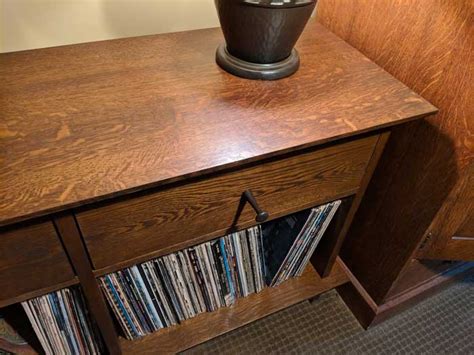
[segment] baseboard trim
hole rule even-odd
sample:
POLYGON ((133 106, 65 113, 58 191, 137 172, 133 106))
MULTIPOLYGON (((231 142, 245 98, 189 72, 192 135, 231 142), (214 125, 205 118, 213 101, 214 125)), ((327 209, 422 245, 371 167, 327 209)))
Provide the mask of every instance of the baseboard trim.
POLYGON ((362 326, 366 329, 379 323, 387 319, 419 302, 429 296, 441 290, 453 282, 462 278, 470 273, 474 273, 474 263, 464 263, 428 280, 417 287, 411 289, 395 297, 380 305, 375 302, 341 259, 338 260, 348 276, 350 282, 337 287, 337 291, 343 300, 362 326))

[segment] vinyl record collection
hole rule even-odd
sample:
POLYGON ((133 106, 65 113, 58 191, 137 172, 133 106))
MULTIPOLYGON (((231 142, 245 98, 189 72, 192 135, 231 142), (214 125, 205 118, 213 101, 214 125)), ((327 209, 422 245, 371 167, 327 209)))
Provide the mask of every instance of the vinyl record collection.
POLYGON ((267 223, 263 226, 263 246, 265 253, 264 257, 266 282, 270 286, 275 286, 292 277, 300 276, 304 270, 318 244, 342 201, 338 200, 309 210, 305 210, 279 219, 275 221, 267 223))
POLYGON ((128 339, 135 339, 163 328, 175 325, 200 313, 214 311, 221 307, 231 306, 238 298, 259 292, 267 286, 275 286, 292 277, 301 275, 341 202, 340 200, 272 221, 244 230, 137 265, 104 276, 99 279, 107 300, 125 334, 128 339))
POLYGON ((100 354, 104 352, 100 338, 95 330, 96 328, 88 315, 87 308, 82 293, 78 287, 67 288, 23 302, 22 305, 43 348, 45 354, 100 354))

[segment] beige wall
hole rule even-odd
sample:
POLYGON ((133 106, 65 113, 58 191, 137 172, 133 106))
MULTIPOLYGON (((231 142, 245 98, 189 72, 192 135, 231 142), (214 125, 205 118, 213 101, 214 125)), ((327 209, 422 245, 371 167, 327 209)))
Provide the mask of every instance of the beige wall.
POLYGON ((84 42, 116 38, 219 26, 213 0, 0 0, 0 52, 6 52, 84 42))

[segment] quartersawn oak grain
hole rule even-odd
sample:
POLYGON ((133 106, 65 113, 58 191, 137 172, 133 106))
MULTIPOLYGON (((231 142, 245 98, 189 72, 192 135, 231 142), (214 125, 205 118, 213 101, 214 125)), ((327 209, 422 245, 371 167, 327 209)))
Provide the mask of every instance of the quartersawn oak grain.
POLYGON ((215 48, 223 40, 220 29, 213 29, 116 40, 5 54, 0 54, 0 132, 3 161, 0 170, 0 224, 3 225, 119 195, 252 161, 289 151, 396 124, 435 112, 435 108, 344 42, 315 22, 310 22, 297 45, 301 58, 301 67, 294 76, 274 82, 251 81, 235 77, 219 69, 214 60, 215 48))
MULTIPOLYGON (((472 66, 472 55, 474 51, 474 27, 472 23, 474 4, 471 0, 448 1, 428 0, 394 1, 386 0, 321 0, 318 6, 317 20, 359 50, 411 88, 424 96, 440 108, 439 115, 393 129, 388 143, 341 251, 342 259, 367 291, 380 306, 390 294, 390 289, 405 276, 420 242, 429 230, 431 224, 453 226, 461 221, 467 207, 454 210, 448 209, 449 194, 456 185, 467 183, 466 167, 474 161, 474 137, 472 133, 474 125, 474 82, 472 66)), ((449 237, 453 235, 441 233, 439 237, 449 237)))
POLYGON ((26 294, 31 294, 40 289, 53 289, 58 285, 71 284, 75 283, 75 275, 57 234, 51 221, 38 223, 13 229, 0 230, 0 307, 16 302, 26 294))
MULTIPOLYGON (((291 213, 332 199, 336 196, 353 194, 357 191, 379 136, 375 135, 269 162, 193 182, 164 189, 155 193, 121 201, 77 214, 77 220, 95 268, 101 268, 156 251, 163 253, 171 251, 170 246, 176 250, 201 242, 202 238, 220 231, 222 236, 229 229, 238 227, 234 222, 241 195, 246 189, 251 189, 260 206, 269 213, 271 219, 280 212, 291 213), (123 247, 132 244, 133 248, 123 247)), ((247 204, 243 210, 238 222, 255 222, 255 211, 247 204)))
MULTIPOLYGON (((436 282, 431 282, 432 272, 427 273, 413 261, 420 243, 433 226, 433 241, 441 242, 440 247, 444 249, 446 238, 451 238, 456 226, 468 215, 468 196, 462 207, 452 203, 450 192, 468 182, 467 168, 474 160, 473 137, 474 107, 472 98, 474 94, 473 64, 474 28, 472 21, 474 3, 470 0, 418 0, 402 1, 380 0, 319 0, 317 20, 366 55, 397 78, 441 108, 438 115, 392 129, 391 136, 342 248, 341 257, 366 291, 376 303, 379 311, 373 312, 366 305, 351 307, 362 299, 358 292, 347 292, 345 299, 354 312, 362 311, 365 325, 380 320, 380 310, 392 307, 390 314, 408 303, 432 292, 447 280, 446 274, 463 273, 463 266, 429 262, 429 269, 440 274, 436 282)), ((446 251, 452 257, 460 251, 468 253, 466 241, 459 241, 459 247, 446 251)))
POLYGON ((158 332, 133 341, 122 338, 120 340, 123 354, 156 354, 158 348, 161 353, 175 353, 189 348, 221 334, 225 333, 285 308, 318 295, 347 282, 349 278, 337 261, 327 278, 320 278, 310 263, 301 277, 291 279, 274 288, 267 288, 260 292, 238 300, 233 306, 221 308, 214 312, 204 313, 186 321, 181 325, 163 329, 158 332))

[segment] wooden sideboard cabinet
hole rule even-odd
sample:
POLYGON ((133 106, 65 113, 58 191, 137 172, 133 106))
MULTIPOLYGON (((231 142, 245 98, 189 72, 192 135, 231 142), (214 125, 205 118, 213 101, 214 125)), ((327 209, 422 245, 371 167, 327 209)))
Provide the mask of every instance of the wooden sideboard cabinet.
POLYGON ((238 78, 222 71, 214 62, 215 49, 223 40, 219 28, 82 44, 0 55, 2 164, 0 172, 0 254, 0 287, 9 291, 2 294, 0 306, 12 304, 73 284, 80 284, 110 353, 150 353, 179 351, 348 282, 345 265, 336 257, 393 127, 436 113, 436 108, 313 20, 308 25, 297 46, 301 57, 301 68, 292 77, 277 81, 251 81, 238 78), (248 204, 242 205, 242 193, 250 189, 270 220, 340 198, 342 204, 302 276, 238 300, 233 306, 201 314, 180 324, 134 341, 126 340, 118 333, 97 281, 99 276, 256 224, 255 213, 248 204))

